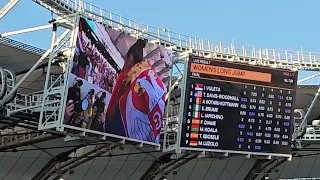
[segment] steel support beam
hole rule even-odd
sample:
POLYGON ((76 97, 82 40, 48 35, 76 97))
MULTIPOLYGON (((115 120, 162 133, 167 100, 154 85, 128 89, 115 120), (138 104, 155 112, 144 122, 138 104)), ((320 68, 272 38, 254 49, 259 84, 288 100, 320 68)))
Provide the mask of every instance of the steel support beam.
POLYGON ((158 158, 156 159, 155 160, 145 172, 141 177, 140 180, 149 180, 153 175, 161 166, 162 164, 171 162, 172 161, 171 156, 174 154, 172 153, 167 153, 169 154, 164 154, 158 158))
POLYGON ((3 38, 9 36, 21 34, 26 33, 37 31, 43 30, 47 29, 52 28, 52 24, 48 24, 50 25, 37 26, 37 27, 28 28, 20 30, 13 31, 9 32, 5 32, 1 34, 0 33, 0 38, 3 38))
POLYGON ((168 153, 170 154, 166 154, 162 155, 159 159, 156 159, 146 172, 141 176, 140 180, 151 180, 155 179, 158 175, 165 176, 169 174, 173 171, 190 161, 198 157, 200 153, 196 153, 190 154, 189 153, 181 154, 181 156, 175 159, 171 157, 175 155, 172 153, 168 153))
MULTIPOLYGON (((30 139, 23 141, 19 141, 18 139, 16 143, 5 144, 7 145, 0 147, 0 153, 1 151, 5 151, 7 150, 16 148, 33 144, 50 140, 60 138, 61 136, 49 134, 43 134, 39 136, 31 137, 30 139)), ((1 138, 5 138, 4 137, 0 137, 0 139, 1 141, 1 138)), ((13 136, 15 136, 14 134, 13 136)))
POLYGON ((192 160, 198 157, 199 154, 193 154, 191 155, 185 159, 181 160, 181 162, 179 162, 169 169, 164 172, 164 175, 168 175, 169 174, 178 168, 192 160))
MULTIPOLYGON (((101 149, 105 148, 109 145, 98 145, 97 147, 90 151, 82 155, 77 158, 71 159, 71 160, 66 162, 66 163, 59 165, 59 172, 60 170, 61 169, 67 167, 75 163, 80 160, 85 158, 94 153, 100 150, 101 149)), ((52 175, 55 174, 57 172, 56 169, 57 168, 54 168, 50 170, 42 179, 49 179, 51 174, 52 175)))
POLYGON ((30 180, 40 180, 51 170, 58 164, 62 162, 67 160, 69 155, 70 154, 80 148, 81 147, 76 147, 72 149, 65 152, 63 152, 55 156, 47 162, 47 164, 42 168, 38 171, 38 173, 30 180))
POLYGON ((301 83, 309 80, 317 77, 320 76, 320 73, 316 73, 316 74, 310 76, 303 79, 297 81, 297 84, 300 84, 301 83))
MULTIPOLYGON (((77 162, 77 163, 74 164, 69 166, 70 167, 67 167, 61 171, 61 174, 65 174, 66 173, 71 169, 73 169, 89 161, 106 153, 109 151, 114 149, 118 147, 119 146, 121 145, 119 144, 114 144, 116 145, 111 145, 108 150, 105 150, 99 151, 91 156, 88 156, 87 158, 77 162)), ((58 180, 59 176, 55 176, 57 177, 53 178, 54 180, 58 180)))
POLYGON ((261 159, 257 159, 252 167, 244 178, 246 180, 255 180, 255 179, 263 169, 264 166, 265 168, 264 164, 269 162, 271 160, 261 159))
POLYGON ((282 159, 278 161, 268 169, 266 170, 264 175, 262 175, 261 180, 264 180, 269 177, 269 173, 271 173, 275 168, 279 167, 279 166, 287 161, 286 159, 282 159))
POLYGON ((158 169, 153 175, 153 177, 155 177, 159 174, 163 172, 168 168, 174 165, 178 162, 182 160, 187 157, 188 157, 188 155, 190 154, 186 153, 184 154, 183 154, 179 157, 176 159, 174 159, 158 169))
POLYGON ((320 87, 319 87, 317 92, 316 92, 314 97, 302 121, 297 129, 293 134, 293 141, 302 136, 303 136, 306 130, 307 120, 308 117, 311 112, 312 109, 315 104, 316 100, 317 102, 318 97, 320 94, 320 87))
POLYGON ((95 148, 82 155, 77 158, 74 158, 62 164, 57 164, 59 165, 55 166, 43 176, 40 178, 38 179, 41 180, 56 180, 60 178, 66 173, 70 170, 74 169, 75 168, 84 163, 104 154, 113 149, 114 149, 121 145, 119 144, 103 144, 99 145, 95 148))
POLYGON ((0 21, 15 5, 21 0, 9 0, 8 4, 7 2, 6 4, 0 11, 0 21))
MULTIPOLYGON (((26 79, 30 76, 33 71, 37 69, 37 68, 43 61, 43 60, 47 58, 49 54, 53 51, 53 48, 49 48, 35 64, 30 69, 19 81, 13 88, 6 96, 5 95, 1 101, 0 99, 0 106, 6 105, 5 104, 5 103, 15 92, 26 79)), ((70 31, 71 30, 66 30, 57 40, 55 44, 56 45, 58 45, 63 39, 70 31)))

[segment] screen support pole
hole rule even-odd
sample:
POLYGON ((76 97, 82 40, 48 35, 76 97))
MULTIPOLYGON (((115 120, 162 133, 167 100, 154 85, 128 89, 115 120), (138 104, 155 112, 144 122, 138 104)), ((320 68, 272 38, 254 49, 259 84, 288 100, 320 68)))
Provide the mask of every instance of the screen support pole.
POLYGON ((8 32, 3 32, 5 33, 0 34, 0 38, 6 37, 9 36, 21 34, 31 32, 43 30, 47 29, 52 28, 53 25, 51 24, 47 25, 46 25, 34 27, 20 30, 8 32))
POLYGON ((170 70, 169 81, 169 83, 168 88, 169 86, 168 92, 166 96, 166 102, 167 100, 166 107, 166 111, 165 118, 163 118, 164 122, 164 135, 163 148, 164 152, 167 147, 168 143, 170 143, 170 138, 169 140, 168 138, 168 132, 167 132, 169 127, 168 127, 170 119, 171 118, 170 115, 169 110, 170 112, 170 101, 171 91, 174 90, 174 86, 172 86, 172 84, 173 78, 172 80, 174 66, 172 63, 170 70), (168 140, 169 142, 167 142, 168 140))
POLYGON ((70 41, 71 43, 70 48, 70 52, 68 55, 66 63, 66 70, 64 76, 63 93, 62 91, 61 103, 58 120, 60 121, 59 125, 57 126, 57 130, 63 132, 64 130, 63 125, 65 109, 64 106, 67 102, 68 86, 70 75, 72 68, 73 60, 75 52, 79 28, 80 15, 76 15, 74 19, 74 28, 72 32, 70 41))

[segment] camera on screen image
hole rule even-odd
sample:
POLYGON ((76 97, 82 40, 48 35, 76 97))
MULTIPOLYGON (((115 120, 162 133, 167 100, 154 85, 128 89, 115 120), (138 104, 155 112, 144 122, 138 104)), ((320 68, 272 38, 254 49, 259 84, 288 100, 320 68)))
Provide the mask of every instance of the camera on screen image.
POLYGON ((68 97, 67 101, 72 100, 72 101, 74 105, 74 111, 80 113, 88 109, 89 104, 88 100, 86 98, 82 99, 81 98, 81 86, 83 85, 83 81, 79 79, 76 79, 74 83, 69 89, 68 97))

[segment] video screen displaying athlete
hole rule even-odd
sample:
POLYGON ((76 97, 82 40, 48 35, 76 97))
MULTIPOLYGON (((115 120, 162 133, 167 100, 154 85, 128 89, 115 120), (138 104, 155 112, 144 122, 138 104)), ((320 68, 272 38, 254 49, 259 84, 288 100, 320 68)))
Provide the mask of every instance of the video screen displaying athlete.
POLYGON ((169 68, 171 64, 171 52, 162 47, 148 43, 144 40, 135 38, 123 33, 119 32, 101 24, 97 23, 81 18, 79 28, 76 51, 74 58, 69 82, 70 86, 65 111, 65 115, 64 124, 100 132, 103 132, 112 134, 150 142, 159 143, 165 104, 165 98, 167 91, 166 85, 169 78, 169 68))

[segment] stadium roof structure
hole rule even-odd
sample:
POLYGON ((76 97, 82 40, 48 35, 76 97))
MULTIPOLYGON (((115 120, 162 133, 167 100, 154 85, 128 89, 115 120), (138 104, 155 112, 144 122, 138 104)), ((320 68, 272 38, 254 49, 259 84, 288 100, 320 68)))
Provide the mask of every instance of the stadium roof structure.
MULTIPOLYGON (((0 38, 0 67, 11 70, 16 73, 18 79, 26 73, 36 62, 45 52, 45 50, 31 46, 27 44, 16 41, 12 39, 6 38, 0 38)), ((45 75, 48 59, 45 59, 38 67, 19 88, 18 92, 27 94, 43 90, 43 84, 45 79, 45 75)), ((58 73, 61 68, 57 65, 55 68, 58 73)))
MULTIPOLYGON (((186 157, 181 162, 181 167, 172 167, 168 170, 158 171, 154 178, 158 180, 165 177, 169 180, 202 179, 205 180, 221 180, 230 179, 237 180, 248 179, 256 175, 258 180, 265 176, 270 179, 304 177, 320 177, 320 172, 317 170, 320 163, 318 152, 312 151, 305 151, 294 157, 292 161, 280 160, 274 160, 268 168, 261 169, 255 159, 242 157, 223 157, 217 158, 208 157, 199 159, 197 158, 193 159, 186 157)), ((135 147, 124 145, 98 157, 93 154, 93 158, 85 162, 77 164, 62 169, 61 174, 66 174, 59 176, 67 180, 91 179, 94 180, 103 179, 110 180, 114 179, 119 180, 129 179, 127 180, 149 179, 153 178, 146 175, 154 169, 159 169, 159 166, 165 166, 166 162, 160 161, 166 158, 161 152, 155 152, 149 149, 145 149, 137 150, 135 147)), ((59 139, 49 140, 24 147, 17 148, 14 152, 0 152, 0 178, 6 180, 20 179, 23 180, 35 179, 36 175, 46 172, 51 165, 57 165, 57 158, 61 161, 74 160, 88 152, 94 148, 94 146, 88 146, 75 150, 79 147, 77 144, 67 143, 61 138, 59 139)), ((312 146, 316 149, 320 146, 312 146)))
MULTIPOLYGON (((112 151, 112 155, 103 155, 107 157, 97 157, 69 171, 64 177, 64 179, 98 179, 99 177, 105 179, 130 179, 134 180, 140 178, 156 160, 163 153, 146 150, 142 151, 125 145, 124 148, 118 148, 112 151)), ((35 142, 30 145, 19 147, 14 150, 15 152, 9 151, 0 153, 0 177, 3 179, 30 179, 39 173, 39 170, 47 166, 47 163, 53 163, 54 157, 63 154, 73 152, 75 147, 82 146, 74 143, 66 143, 61 137, 49 138, 45 141, 37 143, 36 138, 34 138, 35 142)), ((166 175, 167 179, 192 179, 196 178, 201 179, 243 179, 255 164, 255 160, 242 157, 222 157, 214 159, 194 159, 166 175)), ((11 69, 19 75, 23 75, 41 56, 45 51, 8 38, 6 38, 0 40, 0 66, 6 68, 11 69)), ((278 178, 307 177, 313 177, 320 176, 319 172, 317 168, 320 162, 318 155, 294 158, 292 162, 286 162, 282 164, 274 170, 268 175, 271 179, 278 178)), ((317 86, 298 86, 296 108, 302 109, 306 110, 319 87, 317 86)), ((42 89, 44 78, 44 71, 40 67, 22 86, 20 92, 25 92, 24 87, 28 87, 28 92, 38 91, 42 89)), ((311 112, 310 121, 319 116, 320 101, 318 101, 311 112)), ((81 149, 71 156, 78 157, 93 148, 89 146, 81 149)), ((317 154, 314 151, 310 152, 304 152, 304 154, 317 154)), ((178 90, 175 94, 179 99, 180 94, 178 90)), ((259 176, 263 176, 265 173, 260 172, 259 176)), ((45 68, 46 62, 41 67, 45 68)), ((156 177, 161 178, 161 173, 156 177)))
MULTIPOLYGON (((53 177, 67 179, 151 179, 222 179, 243 179, 262 178, 267 175, 271 179, 301 177, 320 177, 318 167, 320 163, 318 151, 320 147, 316 145, 308 145, 308 148, 298 149, 293 154, 294 158, 290 162, 285 159, 259 160, 239 156, 231 157, 220 156, 200 158, 202 154, 166 154, 147 147, 138 148, 131 145, 100 144, 93 139, 79 139, 70 142, 71 137, 62 135, 58 133, 38 131, 34 120, 32 125, 25 122, 19 124, 20 128, 16 127, 17 123, 4 129, 5 135, 0 135, 0 179, 39 179, 49 177, 48 175, 60 175, 53 177), (24 128, 26 123, 30 129, 24 128)), ((222 56, 230 56, 239 55, 242 61, 253 62, 255 58, 260 57, 268 60, 268 65, 272 65, 292 68, 298 62, 301 69, 319 69, 320 65, 316 61, 315 54, 302 52, 297 54, 286 51, 281 51, 262 49, 252 50, 253 55, 247 56, 245 49, 240 48, 240 52, 232 45, 224 48, 220 42, 214 46, 209 42, 204 44, 204 40, 169 32, 165 29, 160 31, 160 29, 134 22, 120 16, 118 20, 102 17, 102 13, 95 13, 97 8, 82 1, 54 0, 32 0, 59 15, 71 14, 77 12, 82 12, 85 16, 98 21, 105 21, 119 29, 130 29, 132 35, 146 36, 154 42, 176 50, 194 52, 203 56, 211 56, 214 51, 222 56), (157 33, 147 33, 149 29, 154 29, 157 33), (125 24, 132 24, 131 28, 125 24), (300 61, 307 58, 308 61, 300 61)), ((0 38, 0 67, 13 70, 19 77, 24 75, 45 52, 45 51, 8 38, 0 38)), ((316 100, 308 116, 308 122, 318 118, 320 105, 318 97, 314 98, 320 86, 298 86, 296 108, 301 109, 307 112, 312 100, 316 100)), ((43 83, 45 79, 45 73, 48 59, 45 59, 23 84, 19 87, 18 92, 22 94, 36 93, 43 88, 43 83)), ((61 67, 57 64, 57 73, 62 72, 61 67)), ((18 2, 17 0, 10 0, 11 6, 18 2)), ((37 120, 35 116, 30 119, 37 120)), ((180 92, 176 92, 178 97, 180 92)))

